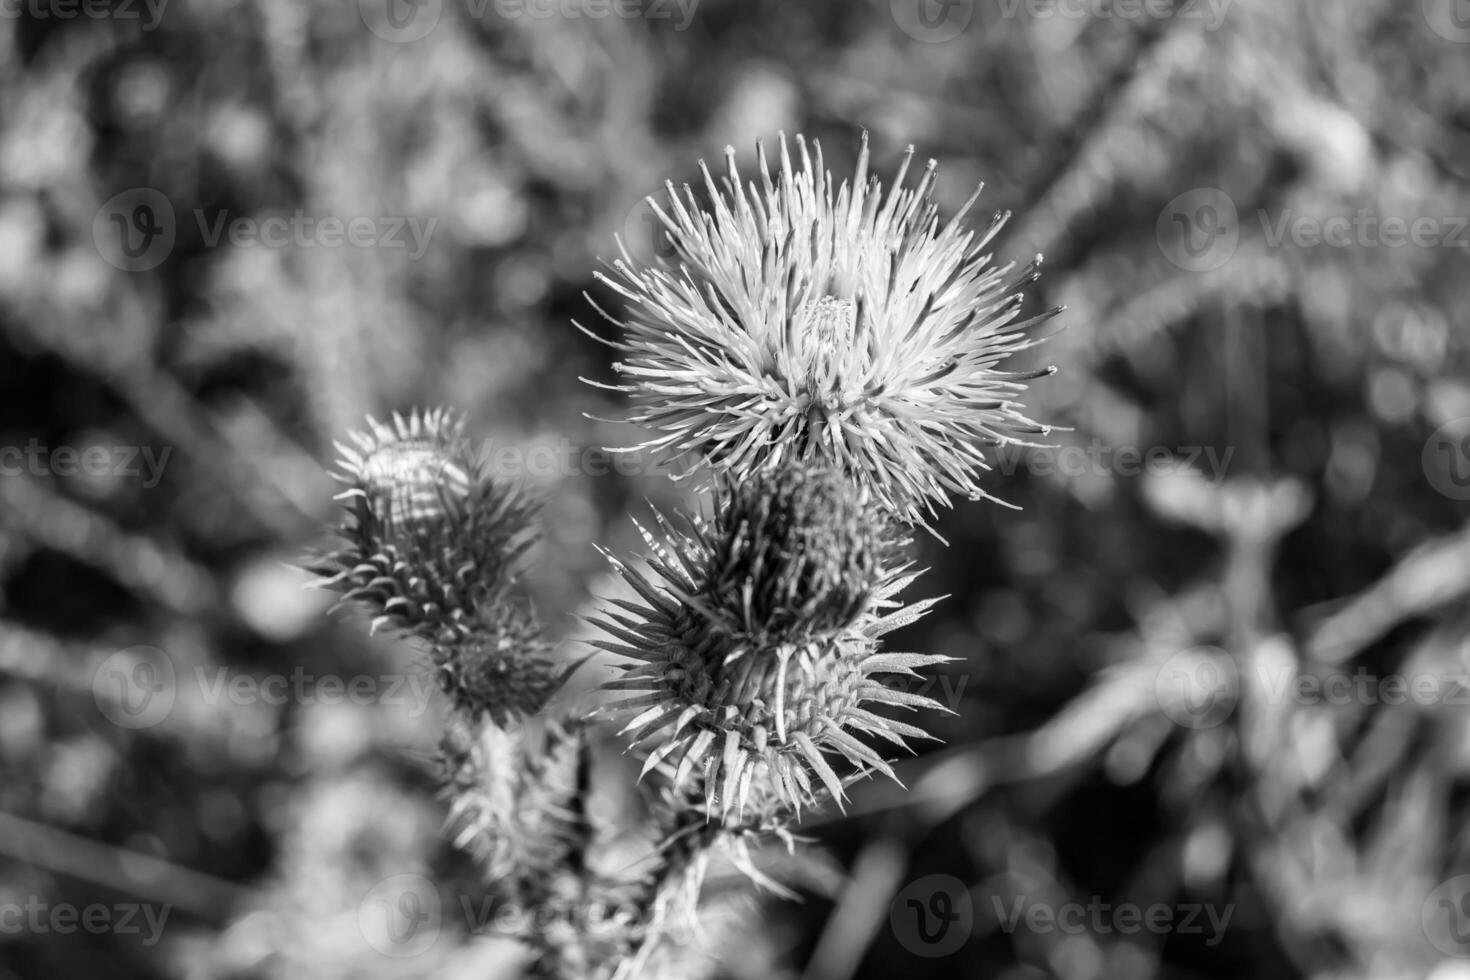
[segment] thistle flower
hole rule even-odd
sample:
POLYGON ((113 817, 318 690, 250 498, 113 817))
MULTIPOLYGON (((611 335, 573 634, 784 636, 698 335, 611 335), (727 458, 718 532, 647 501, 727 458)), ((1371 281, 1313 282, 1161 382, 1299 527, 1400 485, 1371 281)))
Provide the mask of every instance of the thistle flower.
POLYGON ((356 448, 339 445, 342 472, 334 475, 349 486, 339 497, 348 507, 348 522, 340 531, 347 545, 323 557, 316 569, 328 577, 323 584, 344 593, 341 603, 361 602, 374 612, 373 630, 388 625, 428 641, 438 680, 455 707, 473 718, 485 712, 496 725, 541 709, 572 667, 554 659, 534 617, 512 592, 517 561, 532 541, 529 507, 514 490, 489 479, 462 435, 462 420, 442 411, 395 417, 391 426, 369 419, 369 430, 350 435, 356 448))
POLYGON ((636 268, 625 250, 602 279, 627 302, 625 320, 602 314, 623 330, 612 346, 624 356, 614 366, 636 408, 630 419, 657 434, 638 448, 746 477, 767 463, 795 457, 825 459, 907 522, 920 523, 953 493, 983 499, 977 472, 987 468, 983 448, 1046 434, 1015 403, 1026 381, 1052 372, 1006 373, 997 366, 1011 355, 1037 344, 1031 330, 1061 308, 1018 322, 1023 300, 1020 287, 1038 278, 1041 256, 1014 278, 1012 265, 993 266, 985 250, 1009 216, 999 213, 978 240, 962 223, 980 190, 943 226, 930 197, 937 164, 929 162, 915 188, 904 188, 913 154, 911 147, 886 197, 879 179, 869 179, 866 135, 853 180, 834 190, 818 144, 796 137, 797 164, 781 136, 779 172, 772 176, 763 147, 758 147, 759 183, 743 184, 730 149, 722 188, 701 163, 709 203, 702 206, 692 189, 667 185, 668 201, 651 199, 677 255, 671 267, 636 268))
POLYGON ((662 540, 640 527, 651 550, 647 571, 613 563, 643 601, 619 603, 596 622, 610 637, 597 645, 634 662, 607 687, 634 695, 616 707, 631 718, 623 732, 634 746, 650 747, 643 774, 669 761, 675 786, 702 785, 708 812, 739 821, 752 800, 766 800, 797 813, 826 794, 843 800, 843 781, 826 756, 833 753, 859 768, 893 775, 890 765, 859 737, 872 734, 904 748, 906 738, 928 737, 922 729, 875 714, 874 706, 938 707, 931 699, 880 681, 881 674, 912 674, 915 668, 948 661, 941 656, 878 652, 880 636, 919 617, 932 600, 904 607, 893 597, 918 574, 859 559, 860 573, 847 580, 851 554, 872 554, 887 549, 882 521, 862 520, 865 508, 850 496, 838 504, 830 496, 843 486, 814 471, 772 471, 747 486, 733 486, 714 519, 689 519, 686 531, 659 517, 662 540), (801 622, 802 611, 816 614, 812 622, 801 622))
POLYGON ((330 577, 322 584, 345 593, 340 605, 357 600, 374 609, 373 630, 389 625, 431 639, 464 640, 482 626, 482 613, 512 580, 514 565, 531 543, 530 506, 512 489, 488 478, 463 438, 463 420, 440 409, 404 418, 395 414, 391 426, 369 418, 369 430, 349 435, 356 448, 338 443, 340 471, 332 475, 349 487, 337 497, 347 503, 349 522, 339 530, 347 546, 324 556, 317 569, 330 577))

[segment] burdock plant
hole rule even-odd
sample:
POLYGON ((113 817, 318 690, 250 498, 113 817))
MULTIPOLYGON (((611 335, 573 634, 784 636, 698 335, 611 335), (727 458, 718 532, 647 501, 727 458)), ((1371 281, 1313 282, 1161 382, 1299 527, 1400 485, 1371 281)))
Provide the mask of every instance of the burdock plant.
POLYGON ((706 194, 672 186, 655 207, 675 248, 672 260, 638 268, 624 251, 602 278, 623 300, 614 366, 648 440, 632 450, 655 454, 674 472, 697 474, 695 506, 640 526, 647 552, 639 561, 611 559, 627 590, 595 615, 599 648, 616 661, 599 720, 580 717, 555 697, 574 661, 545 640, 515 581, 531 533, 531 508, 468 453, 459 422, 441 411, 372 425, 342 449, 344 545, 317 562, 329 585, 370 609, 374 627, 392 627, 426 646, 452 711, 442 745, 452 838, 476 858, 506 899, 552 911, 521 937, 535 953, 535 975, 581 979, 691 970, 658 951, 673 921, 695 917, 705 870, 721 854, 765 885, 781 887, 758 869, 752 848, 771 838, 794 847, 793 827, 814 807, 843 804, 852 781, 893 774, 888 755, 926 736, 918 710, 939 707, 901 682, 947 658, 884 649, 885 634, 919 617, 934 600, 908 603, 899 596, 919 575, 906 556, 911 539, 955 493, 979 499, 987 448, 1044 434, 1015 403, 1027 381, 1044 373, 1002 371, 1007 357, 1038 342, 1033 327, 1059 310, 1023 319, 1021 286, 1037 277, 1040 257, 1023 271, 992 264, 987 248, 1006 218, 999 213, 979 237, 962 223, 980 191, 946 224, 931 201, 935 164, 908 187, 912 149, 889 190, 869 176, 865 137, 853 180, 834 187, 816 144, 781 138, 778 168, 758 149, 759 181, 743 184, 731 153, 723 186, 701 164, 706 194), (598 834, 586 807, 592 740, 605 719, 639 760, 658 848, 633 874, 611 874, 597 858, 598 834))

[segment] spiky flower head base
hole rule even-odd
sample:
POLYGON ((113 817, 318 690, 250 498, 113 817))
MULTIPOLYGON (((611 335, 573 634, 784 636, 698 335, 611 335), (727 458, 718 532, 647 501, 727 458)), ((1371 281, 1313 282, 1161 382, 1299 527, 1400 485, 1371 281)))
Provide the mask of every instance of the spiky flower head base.
POLYGON ((484 605, 512 579, 514 565, 531 543, 530 520, 532 509, 511 487, 488 478, 463 437, 463 420, 442 410, 395 417, 391 425, 368 419, 368 430, 350 433, 352 445, 336 444, 341 457, 334 478, 348 486, 338 497, 347 507, 349 523, 340 531, 348 545, 326 556, 324 565, 334 573, 326 584, 344 592, 343 603, 358 600, 380 610, 372 628, 389 625, 433 639, 467 637, 476 629, 484 605))
POLYGON ((667 266, 637 268, 626 252, 601 278, 627 302, 620 337, 611 343, 624 357, 614 365, 636 410, 630 419, 657 434, 640 448, 744 478, 769 463, 795 458, 825 460, 908 522, 920 523, 953 493, 976 499, 988 496, 977 482, 988 446, 1032 440, 1048 430, 1027 418, 1016 403, 1026 381, 1051 372, 1006 373, 999 363, 1038 342, 1031 329, 1060 309, 1021 321, 1022 286, 1039 276, 1040 257, 1017 276, 1010 265, 994 266, 986 249, 1008 216, 999 213, 979 238, 963 224, 980 190, 944 225, 930 197, 937 165, 931 160, 914 188, 904 187, 913 155, 911 147, 889 191, 869 175, 865 135, 854 178, 834 190, 818 144, 796 137, 796 163, 782 135, 779 171, 772 176, 763 148, 758 148, 759 183, 743 184, 730 149, 721 187, 701 164, 709 200, 702 205, 692 189, 667 185, 668 201, 650 199, 677 254, 667 266))
POLYGON ((784 469, 759 471, 743 485, 730 484, 720 496, 727 505, 716 512, 708 537, 711 549, 708 566, 709 615, 732 633, 741 634, 753 643, 797 642, 815 635, 833 634, 851 625, 871 601, 884 567, 897 551, 903 537, 880 510, 861 499, 861 493, 830 467, 797 464, 784 469))
POLYGON ((569 668, 552 657, 534 617, 513 590, 517 563, 534 538, 530 524, 532 508, 515 489, 491 479, 463 436, 463 420, 442 410, 395 417, 390 425, 369 419, 368 430, 350 434, 352 446, 338 445, 341 458, 336 478, 348 486, 338 497, 346 506, 347 520, 339 531, 346 545, 320 558, 315 569, 326 577, 322 585, 344 593, 340 605, 358 603, 373 612, 372 629, 391 627, 427 641, 440 685, 455 707, 468 713, 487 712, 497 721, 537 711, 559 686, 569 668))
POLYGON ((624 732, 633 745, 648 748, 645 774, 667 760, 680 787, 697 778, 711 813, 742 820, 752 800, 798 813, 828 795, 843 800, 843 781, 828 754, 858 768, 893 775, 888 763, 860 737, 873 735, 905 748, 907 738, 926 737, 921 729, 874 713, 877 706, 938 707, 930 700, 882 678, 947 661, 946 657, 879 652, 880 637, 922 614, 928 601, 905 608, 893 597, 916 576, 904 567, 886 568, 867 557, 887 552, 886 523, 829 471, 795 467, 771 471, 748 485, 731 485, 714 518, 691 519, 683 529, 660 517, 661 538, 643 531, 651 552, 647 570, 613 562, 643 602, 624 602, 597 622, 609 637, 599 645, 634 662, 607 687, 633 695, 617 707, 630 718, 624 732))

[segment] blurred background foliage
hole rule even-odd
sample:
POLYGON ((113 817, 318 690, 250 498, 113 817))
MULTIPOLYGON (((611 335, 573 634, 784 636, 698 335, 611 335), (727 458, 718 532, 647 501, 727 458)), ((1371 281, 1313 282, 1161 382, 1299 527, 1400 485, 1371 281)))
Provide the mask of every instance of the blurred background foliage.
POLYGON ((0 484, 0 903, 151 903, 172 908, 162 937, 0 930, 0 977, 513 976, 510 950, 451 915, 433 949, 412 960, 379 956, 359 927, 359 902, 384 877, 429 874, 452 905, 478 894, 472 868, 440 838, 432 704, 209 701, 194 676, 391 675, 423 658, 333 617, 290 567, 331 513, 330 442, 371 413, 442 403, 466 409, 475 435, 558 461, 522 474, 546 502, 531 589, 554 631, 579 652, 577 614, 612 586, 593 544, 634 547, 630 518, 684 498, 661 474, 600 475, 583 449, 630 443, 614 399, 577 379, 611 380, 607 351, 570 324, 606 331, 586 297, 614 304, 591 277, 619 235, 644 260, 662 250, 639 200, 734 145, 751 174, 755 141, 784 131, 819 138, 834 173, 849 171, 864 127, 886 178, 909 143, 941 162, 937 199, 948 214, 984 179, 982 206, 1016 212, 997 253, 1048 260, 1035 307, 1066 303, 1065 330, 1034 354, 1061 373, 1032 387, 1028 414, 1060 425, 1059 444, 1095 448, 1081 472, 1003 454, 989 489, 1018 508, 961 503, 921 545, 927 593, 951 596, 896 645, 959 657, 935 685, 957 714, 934 722, 945 741, 902 769, 909 789, 862 785, 849 812, 815 818, 810 831, 850 879, 791 905, 733 889, 712 977, 1465 977, 1470 944, 1425 925, 1425 895, 1469 867, 1470 713, 1451 682, 1470 670, 1470 509, 1430 450, 1436 429, 1470 414, 1470 249, 1360 241, 1345 247, 1273 241, 1281 218, 1470 216, 1470 46, 1449 2, 1239 0, 1165 16, 1079 15, 991 0, 925 10, 971 17, 957 37, 926 40, 909 0, 705 0, 644 18, 517 17, 445 0, 425 37, 394 41, 373 1, 173 0, 150 25, 150 7, 116 4, 71 19, 34 5, 0 15, 0 446, 166 448, 160 479, 7 471, 0 484), (1022 895, 1030 902, 1203 903, 1233 912, 1224 935, 1006 930, 996 911, 1022 895), (426 248, 210 243, 217 220, 305 215, 434 221, 426 248), (162 648, 181 677, 173 710, 157 725, 132 730, 109 722, 94 680, 117 650, 162 648), (968 887, 973 921, 957 950, 933 957, 889 917, 892 896, 944 873, 968 887), (129 272, 106 244, 108 206, 146 187, 171 205, 173 244, 152 268, 129 272), (1355 674, 1437 678, 1435 703, 1285 698, 1261 678, 1355 674), (1239 242, 1218 262, 1195 263, 1173 230, 1179 212, 1205 235, 1217 219, 1190 202, 1230 201, 1239 242), (1156 474, 1119 472, 1115 449, 1164 447, 1181 461, 1156 474), (1172 700, 1178 677, 1227 679, 1227 703, 1172 700))

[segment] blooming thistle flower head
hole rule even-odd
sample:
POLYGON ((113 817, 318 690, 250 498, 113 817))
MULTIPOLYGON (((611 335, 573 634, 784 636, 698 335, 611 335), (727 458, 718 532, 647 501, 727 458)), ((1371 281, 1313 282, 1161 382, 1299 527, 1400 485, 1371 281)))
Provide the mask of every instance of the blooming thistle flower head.
POLYGON ((803 456, 828 461, 905 521, 921 522, 953 493, 985 498, 977 480, 987 446, 1026 440, 1047 431, 1024 416, 1014 401, 1037 373, 1005 373, 998 366, 1011 355, 1039 342, 1030 330, 1060 309, 1021 321, 1022 285, 1037 278, 1040 259, 1016 276, 1011 265, 993 266, 985 250, 1008 216, 997 214, 983 236, 965 229, 964 220, 980 190, 944 225, 930 197, 936 167, 931 160, 914 188, 905 187, 912 148, 886 195, 880 181, 869 177, 865 136, 854 179, 834 189, 818 145, 796 137, 796 160, 781 137, 779 171, 772 176, 763 148, 758 149, 760 183, 743 184, 730 149, 723 187, 701 166, 710 202, 702 204, 687 185, 681 194, 669 183, 667 201, 651 200, 676 254, 674 263, 638 269, 626 252, 601 279, 622 296, 627 309, 615 347, 623 356, 615 366, 636 409, 631 419, 657 434, 640 448, 745 477, 772 460, 803 456))
POLYGON ((624 731, 634 746, 651 747, 643 772, 671 764, 676 786, 700 785, 710 813, 741 822, 751 800, 797 811, 827 795, 843 799, 842 781, 826 755, 840 756, 860 769, 893 774, 889 765, 860 738, 871 734, 904 748, 906 738, 927 736, 921 729, 874 713, 873 706, 936 707, 930 699, 882 681, 882 674, 910 674, 917 667, 946 662, 946 657, 878 652, 880 636, 922 614, 927 601, 903 609, 893 597, 917 575, 858 556, 879 554, 886 546, 884 521, 860 519, 868 510, 853 497, 839 501, 841 490, 856 491, 816 470, 775 470, 748 484, 726 487, 715 518, 690 520, 686 531, 661 518, 662 539, 643 531, 651 551, 647 571, 614 562, 642 602, 620 602, 596 623, 610 636, 598 645, 634 661, 608 688, 633 694, 615 707, 631 718, 624 731))

